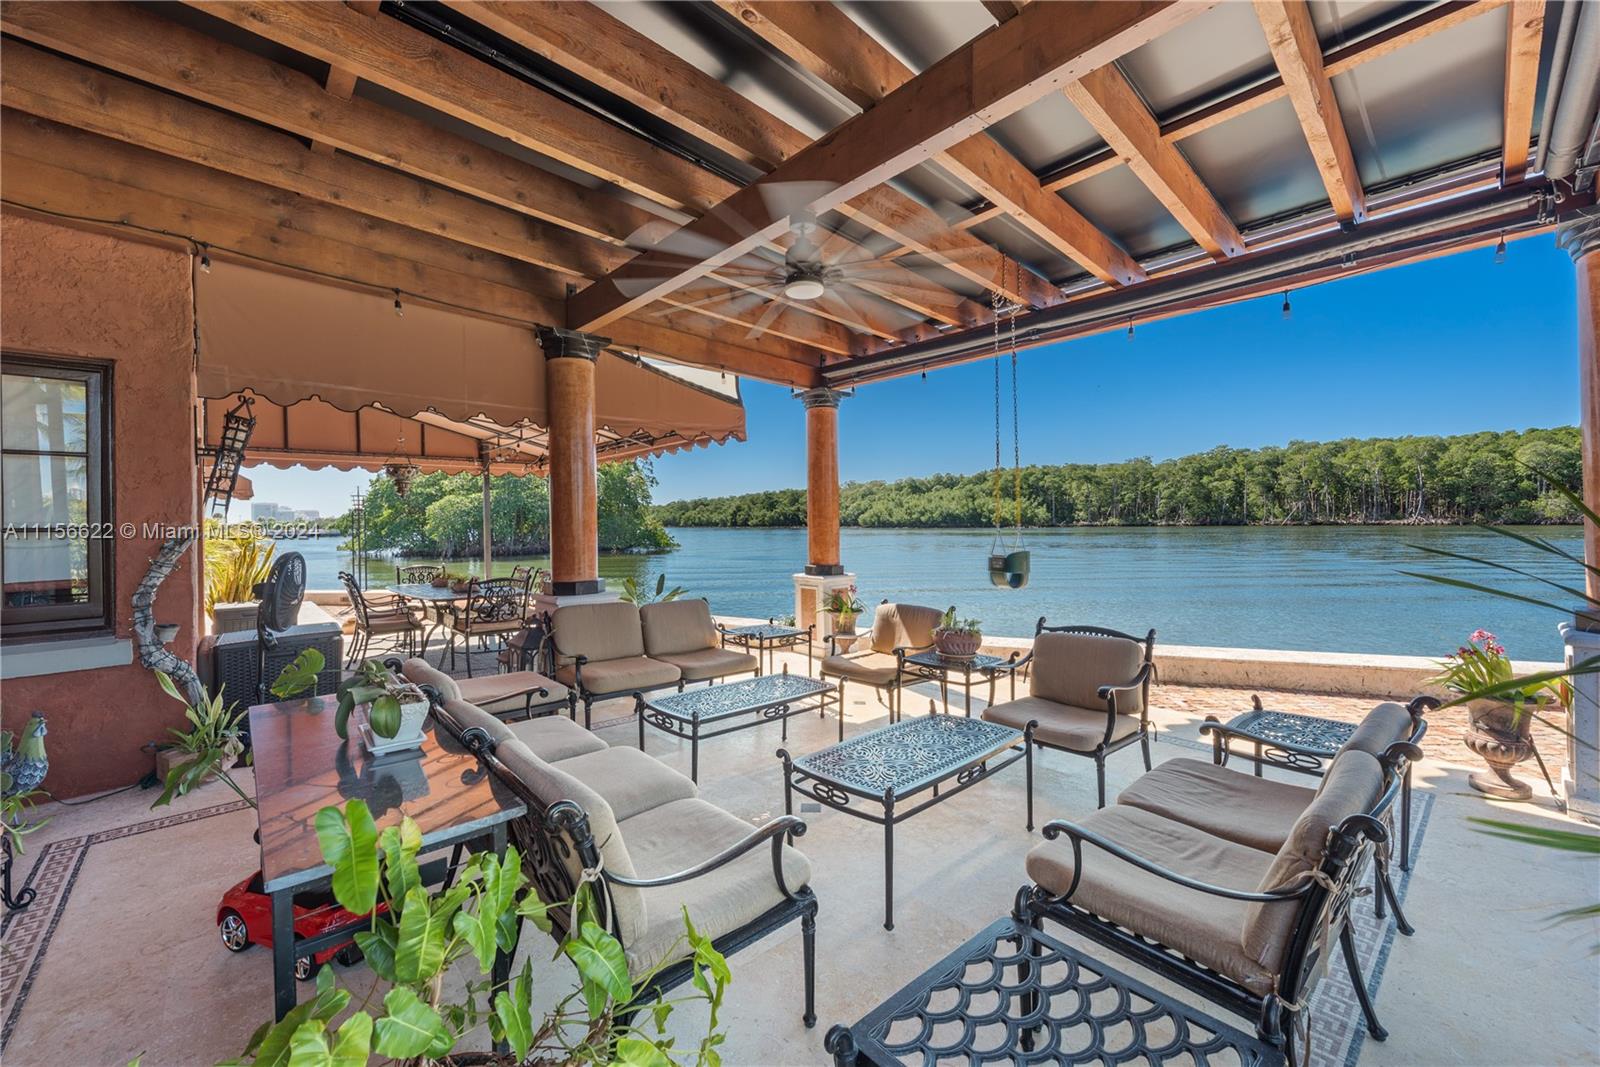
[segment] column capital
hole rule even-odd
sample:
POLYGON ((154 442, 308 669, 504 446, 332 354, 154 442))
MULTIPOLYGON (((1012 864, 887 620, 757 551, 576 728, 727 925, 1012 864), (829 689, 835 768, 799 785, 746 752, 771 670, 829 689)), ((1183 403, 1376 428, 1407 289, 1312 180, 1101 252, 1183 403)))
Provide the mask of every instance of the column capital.
POLYGON ((611 338, 561 328, 540 325, 535 328, 541 346, 547 359, 564 358, 582 358, 594 362, 601 351, 611 342, 611 338))
POLYGON ((851 393, 846 391, 836 390, 826 387, 817 387, 809 389, 797 391, 793 394, 800 401, 806 409, 819 408, 838 408, 840 401, 851 393))
POLYGON ((1575 262, 1589 255, 1600 251, 1600 205, 1592 205, 1577 212, 1572 218, 1558 226, 1556 240, 1558 246, 1568 251, 1575 262))

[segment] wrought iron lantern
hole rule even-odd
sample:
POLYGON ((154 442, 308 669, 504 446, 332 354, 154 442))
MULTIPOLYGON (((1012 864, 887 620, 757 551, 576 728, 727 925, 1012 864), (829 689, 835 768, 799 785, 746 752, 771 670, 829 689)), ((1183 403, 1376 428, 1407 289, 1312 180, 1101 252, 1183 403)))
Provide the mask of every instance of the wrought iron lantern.
POLYGON ((406 496, 412 482, 420 472, 420 468, 409 458, 405 451, 405 441, 403 430, 397 441, 397 453, 389 458, 383 466, 383 471, 393 485, 397 496, 402 498, 406 496))

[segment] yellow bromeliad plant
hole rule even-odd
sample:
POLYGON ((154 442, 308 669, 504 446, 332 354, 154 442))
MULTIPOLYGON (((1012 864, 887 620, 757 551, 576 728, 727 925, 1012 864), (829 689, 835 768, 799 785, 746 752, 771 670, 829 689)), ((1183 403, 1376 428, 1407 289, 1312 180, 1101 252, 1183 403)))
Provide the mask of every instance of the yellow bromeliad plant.
POLYGON ((205 609, 208 615, 214 614, 215 604, 243 602, 254 599, 252 592, 255 585, 266 580, 275 550, 275 543, 252 527, 241 525, 228 525, 216 520, 208 520, 204 547, 205 579, 205 609))

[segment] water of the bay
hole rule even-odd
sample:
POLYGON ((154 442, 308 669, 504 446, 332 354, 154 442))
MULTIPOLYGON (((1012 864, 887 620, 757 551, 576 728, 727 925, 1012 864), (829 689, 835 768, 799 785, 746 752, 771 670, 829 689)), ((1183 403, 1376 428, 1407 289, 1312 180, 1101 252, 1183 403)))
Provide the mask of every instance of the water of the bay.
MULTIPOLYGON (((994 635, 1031 636, 1036 621, 1091 623, 1136 632, 1155 627, 1160 641, 1180 644, 1443 656, 1479 626, 1496 632, 1516 659, 1559 660, 1558 612, 1406 577, 1403 570, 1443 574, 1569 604, 1574 598, 1530 581, 1422 553, 1411 544, 1494 559, 1582 588, 1578 565, 1556 565, 1538 551, 1480 529, 1456 527, 1340 527, 1082 528, 1029 531, 1025 538, 1032 551, 1032 581, 1021 591, 995 589, 984 571, 992 534, 973 530, 846 529, 842 533, 842 555, 869 605, 885 598, 945 607, 953 603, 994 635)), ((615 589, 628 574, 653 584, 658 574, 708 600, 717 614, 781 618, 793 610, 792 575, 805 559, 805 530, 672 529, 680 549, 657 556, 602 556, 600 570, 615 589)), ((337 588, 337 572, 350 564, 334 538, 284 544, 306 554, 311 588, 337 588)), ((1581 555, 1579 527, 1518 528, 1581 555)), ((395 558, 369 559, 368 587, 390 584, 395 558)), ((516 563, 544 564, 543 559, 495 559, 495 573, 507 573, 516 563)), ((476 573, 476 561, 455 561, 452 571, 476 573)))

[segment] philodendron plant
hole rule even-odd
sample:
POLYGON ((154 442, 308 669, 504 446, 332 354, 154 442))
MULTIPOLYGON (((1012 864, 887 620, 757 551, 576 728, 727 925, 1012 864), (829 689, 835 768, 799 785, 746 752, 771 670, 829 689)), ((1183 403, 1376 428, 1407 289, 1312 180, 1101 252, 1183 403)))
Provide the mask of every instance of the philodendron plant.
POLYGON ((615 1064, 662 1067, 683 1063, 719 1067, 717 1017, 730 976, 725 960, 684 918, 694 965, 692 1000, 705 1000, 710 1008, 709 1033, 682 1059, 664 1029, 675 1003, 661 998, 638 1005, 622 945, 597 923, 586 887, 575 901, 556 906, 572 909, 574 932, 560 949, 576 966, 580 984, 547 1014, 536 1016, 532 1007, 534 984, 531 960, 508 982, 496 983, 491 976, 497 952, 514 952, 523 919, 550 931, 549 907, 528 888, 517 850, 509 847, 503 859, 483 851, 472 856, 447 890, 431 891, 423 885, 417 859, 422 843, 419 828, 409 817, 379 832, 364 801, 350 800, 343 810, 327 806, 314 820, 323 857, 332 869, 332 891, 340 905, 356 915, 371 916, 371 929, 353 935, 370 969, 389 986, 377 1011, 365 1001, 339 1022, 352 1001, 349 991, 337 987, 331 968, 319 971, 316 996, 255 1032, 238 1064, 281 1067, 354 1067, 384 1060, 416 1065, 467 1060, 461 1042, 486 1024, 488 1037, 511 1050, 499 1058, 473 1053, 470 1061, 516 1067, 550 1064, 615 1064), (459 999, 446 1000, 444 977, 458 962, 475 969, 459 999), (623 1008, 635 1008, 648 1029, 618 1023, 623 1008))
POLYGON ((365 661, 339 687, 334 724, 337 735, 342 739, 347 738, 349 716, 357 705, 368 704, 368 720, 375 734, 386 739, 395 737, 402 725, 402 702, 427 699, 416 686, 395 676, 381 661, 370 659, 365 661))

